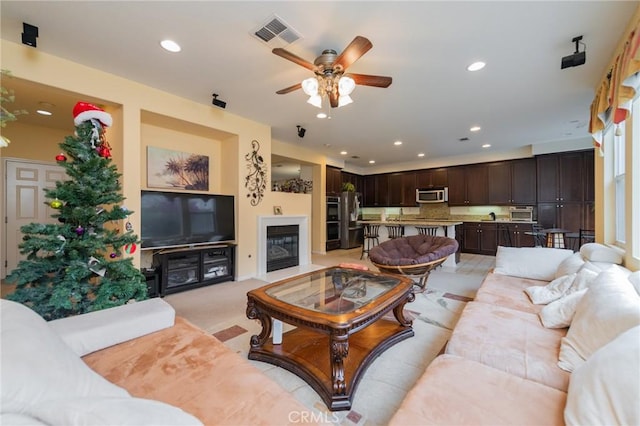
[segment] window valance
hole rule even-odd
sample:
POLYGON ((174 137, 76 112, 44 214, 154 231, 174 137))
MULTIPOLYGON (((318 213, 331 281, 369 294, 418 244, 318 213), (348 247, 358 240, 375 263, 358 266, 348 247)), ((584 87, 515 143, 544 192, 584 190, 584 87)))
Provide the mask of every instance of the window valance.
POLYGON ((596 147, 601 148, 603 132, 608 118, 612 118, 613 123, 617 124, 623 122, 627 117, 633 100, 640 85, 640 48, 640 8, 638 8, 630 24, 629 30, 625 34, 624 42, 617 52, 606 76, 600 84, 591 106, 591 114, 589 130, 592 135, 596 147))

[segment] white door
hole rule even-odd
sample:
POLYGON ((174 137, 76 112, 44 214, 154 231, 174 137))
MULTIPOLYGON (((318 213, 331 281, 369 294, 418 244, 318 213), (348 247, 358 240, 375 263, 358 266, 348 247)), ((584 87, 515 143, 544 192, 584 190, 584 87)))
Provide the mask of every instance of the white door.
POLYGON ((3 277, 17 267, 18 262, 25 257, 20 254, 18 246, 22 241, 21 226, 34 222, 39 223, 57 223, 57 219, 50 217, 56 211, 50 207, 45 197, 44 188, 55 188, 55 181, 66 180, 65 169, 55 164, 39 163, 15 160, 6 160, 6 198, 5 202, 6 210, 6 245, 3 251, 5 253, 3 261, 3 277))

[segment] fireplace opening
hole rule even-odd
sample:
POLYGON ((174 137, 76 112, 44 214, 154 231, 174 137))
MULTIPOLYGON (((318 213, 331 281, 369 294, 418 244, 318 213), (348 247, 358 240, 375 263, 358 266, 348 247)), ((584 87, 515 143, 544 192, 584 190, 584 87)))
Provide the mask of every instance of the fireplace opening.
POLYGON ((267 266, 266 271, 270 272, 299 265, 299 225, 284 225, 280 226, 267 226, 267 266))

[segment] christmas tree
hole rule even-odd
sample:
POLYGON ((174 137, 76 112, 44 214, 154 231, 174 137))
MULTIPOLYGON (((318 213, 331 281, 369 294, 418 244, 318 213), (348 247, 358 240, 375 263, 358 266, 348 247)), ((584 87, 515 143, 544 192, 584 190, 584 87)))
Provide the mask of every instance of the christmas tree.
POLYGON ((19 246, 22 254, 27 256, 7 278, 8 282, 16 283, 16 291, 7 298, 27 305, 47 320, 104 309, 147 298, 147 289, 144 276, 133 264, 132 258, 124 255, 135 252, 138 240, 126 218, 133 213, 120 204, 126 199, 121 195, 120 175, 111 160, 110 148, 105 136, 105 128, 111 125, 111 116, 100 108, 80 101, 74 109, 75 136, 67 136, 60 146, 64 152, 56 156, 58 163, 65 168, 69 180, 56 182, 55 189, 44 189, 49 205, 58 211, 52 216, 58 219, 58 223, 52 224, 31 223, 22 227, 23 241, 19 246), (119 229, 125 224, 125 230, 119 229))

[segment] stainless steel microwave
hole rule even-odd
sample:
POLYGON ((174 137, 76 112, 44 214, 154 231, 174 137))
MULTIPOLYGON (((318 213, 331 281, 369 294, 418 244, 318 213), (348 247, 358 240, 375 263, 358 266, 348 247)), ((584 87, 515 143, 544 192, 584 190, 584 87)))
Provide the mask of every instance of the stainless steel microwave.
POLYGON ((443 203, 448 201, 448 187, 442 187, 440 188, 432 188, 416 189, 416 203, 443 203))
POLYGON ((529 206, 513 206, 509 208, 509 221, 514 221, 533 222, 533 207, 529 206))

